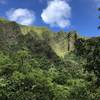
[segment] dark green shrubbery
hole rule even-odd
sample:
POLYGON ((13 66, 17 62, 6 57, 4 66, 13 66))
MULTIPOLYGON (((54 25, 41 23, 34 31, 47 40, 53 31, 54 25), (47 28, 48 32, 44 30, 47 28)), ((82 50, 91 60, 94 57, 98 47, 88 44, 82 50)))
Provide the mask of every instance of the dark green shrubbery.
POLYGON ((55 43, 59 42, 59 45, 63 45, 62 48, 66 45, 65 49, 66 51, 68 47, 69 53, 68 50, 66 56, 62 59, 56 55, 56 54, 50 45, 50 41, 48 37, 51 34, 46 33, 43 35, 44 39, 40 39, 34 31, 29 31, 29 33, 25 35, 19 34, 21 31, 20 32, 20 27, 17 27, 14 22, 10 23, 6 22, 8 23, 7 28, 10 24, 11 25, 11 29, 9 33, 3 32, 2 28, 0 28, 0 81, 0 100, 100 100, 100 38, 95 38, 84 40, 86 39, 80 38, 82 39, 76 39, 78 38, 76 34, 72 34, 74 39, 74 41, 70 41, 70 33, 68 37, 68 43, 66 43, 67 40, 65 40, 67 38, 65 33, 62 34, 62 32, 55 34, 58 36, 53 37, 51 36, 53 40, 57 41, 53 43, 55 43), (71 53, 70 50, 70 46, 66 44, 71 44, 70 43, 73 45, 71 51, 71 53), (73 48, 74 50, 74 43, 75 41, 75 51, 72 51, 73 48), (64 42, 60 42, 63 41, 64 40, 64 42), (65 43, 65 45, 62 44, 65 43), (17 30, 15 29, 18 28, 17 30))
POLYGON ((33 55, 31 55, 30 51, 27 49, 24 49, 17 51, 15 55, 12 57, 2 52, 0 54, 0 99, 3 100, 95 100, 99 100, 100 96, 99 98, 100 91, 94 87, 95 88, 91 89, 91 85, 94 84, 95 76, 94 74, 90 76, 87 74, 89 73, 84 73, 84 67, 82 67, 83 63, 83 61, 85 62, 85 60, 82 60, 82 58, 79 58, 77 57, 73 54, 66 55, 65 60, 63 61, 56 62, 56 65, 54 62, 50 62, 50 60, 44 57, 33 55), (89 77, 91 78, 91 81, 88 80, 89 77), (93 78, 94 76, 94 80, 93 78))

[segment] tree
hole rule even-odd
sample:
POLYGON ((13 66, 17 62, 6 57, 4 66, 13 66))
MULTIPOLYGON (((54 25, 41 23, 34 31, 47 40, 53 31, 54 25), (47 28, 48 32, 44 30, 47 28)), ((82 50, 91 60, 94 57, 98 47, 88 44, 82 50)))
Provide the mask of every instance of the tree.
POLYGON ((85 39, 81 38, 80 38, 76 40, 75 45, 75 51, 77 55, 82 56, 85 54, 85 39))

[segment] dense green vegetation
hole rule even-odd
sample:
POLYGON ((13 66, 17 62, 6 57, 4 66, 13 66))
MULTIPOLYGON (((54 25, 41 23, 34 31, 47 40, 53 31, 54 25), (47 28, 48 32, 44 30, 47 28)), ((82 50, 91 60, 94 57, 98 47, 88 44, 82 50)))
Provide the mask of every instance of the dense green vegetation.
POLYGON ((100 100, 100 37, 98 37, 86 39, 79 36, 77 34, 75 31, 69 32, 68 33, 62 32, 54 33, 45 28, 29 27, 19 25, 14 22, 5 22, 4 20, 0 20, 0 75, 0 100, 100 100))

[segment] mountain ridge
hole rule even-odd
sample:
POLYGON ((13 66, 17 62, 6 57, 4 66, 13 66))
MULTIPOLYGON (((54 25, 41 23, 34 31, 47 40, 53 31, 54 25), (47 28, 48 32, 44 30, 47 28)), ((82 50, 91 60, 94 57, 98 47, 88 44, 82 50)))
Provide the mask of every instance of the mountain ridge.
POLYGON ((77 32, 74 31, 70 32, 66 33, 68 32, 53 32, 48 29, 45 27, 40 27, 30 26, 26 26, 18 24, 15 22, 11 22, 7 20, 3 19, 0 19, 0 27, 1 33, 5 34, 4 38, 6 35, 6 40, 8 37, 8 42, 11 41, 13 41, 13 43, 17 41, 18 40, 16 40, 18 36, 16 35, 26 35, 30 33, 31 33, 31 34, 34 38, 35 34, 39 40, 45 40, 55 53, 60 57, 64 58, 65 54, 66 56, 67 51, 71 51, 74 49, 74 44, 75 40, 74 36, 77 35, 76 39, 78 37, 79 37, 77 33, 77 32), (69 50, 67 49, 69 48, 68 46, 69 44, 71 49, 69 50), (67 43, 69 42, 68 39, 69 37, 70 39, 69 38, 70 42, 71 43, 67 43))

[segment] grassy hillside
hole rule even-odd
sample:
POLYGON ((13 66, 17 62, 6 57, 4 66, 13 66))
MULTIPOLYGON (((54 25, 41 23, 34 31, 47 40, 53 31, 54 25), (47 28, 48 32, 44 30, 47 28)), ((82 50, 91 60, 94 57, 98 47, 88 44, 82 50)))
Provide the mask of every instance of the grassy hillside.
MULTIPOLYGON (((14 22, 10 22, 6 20, 2 19, 0 19, 0 27, 1 25, 0 29, 2 32, 3 33, 4 33, 6 37, 4 38, 8 39, 8 43, 10 41, 11 43, 11 40, 14 44, 14 41, 17 42, 17 36, 22 34, 23 36, 31 33, 31 34, 34 38, 34 36, 38 36, 36 37, 40 40, 45 40, 51 48, 59 57, 63 57, 63 59, 66 54, 68 50, 68 34, 70 34, 70 33, 64 32, 58 32, 56 33, 49 30, 48 28, 44 27, 38 27, 32 26, 34 27, 30 26, 32 27, 24 26, 20 25, 14 22)), ((71 48, 73 51, 74 47, 74 37, 73 37, 76 32, 71 32, 71 39, 70 41, 71 41, 70 45, 72 46, 71 48)))
POLYGON ((100 37, 88 38, 84 38, 78 35, 77 32, 73 31, 66 33, 68 32, 53 32, 48 29, 45 27, 28 26, 24 26, 17 24, 18 23, 8 21, 4 19, 0 19, 0 100, 100 100, 100 37))

